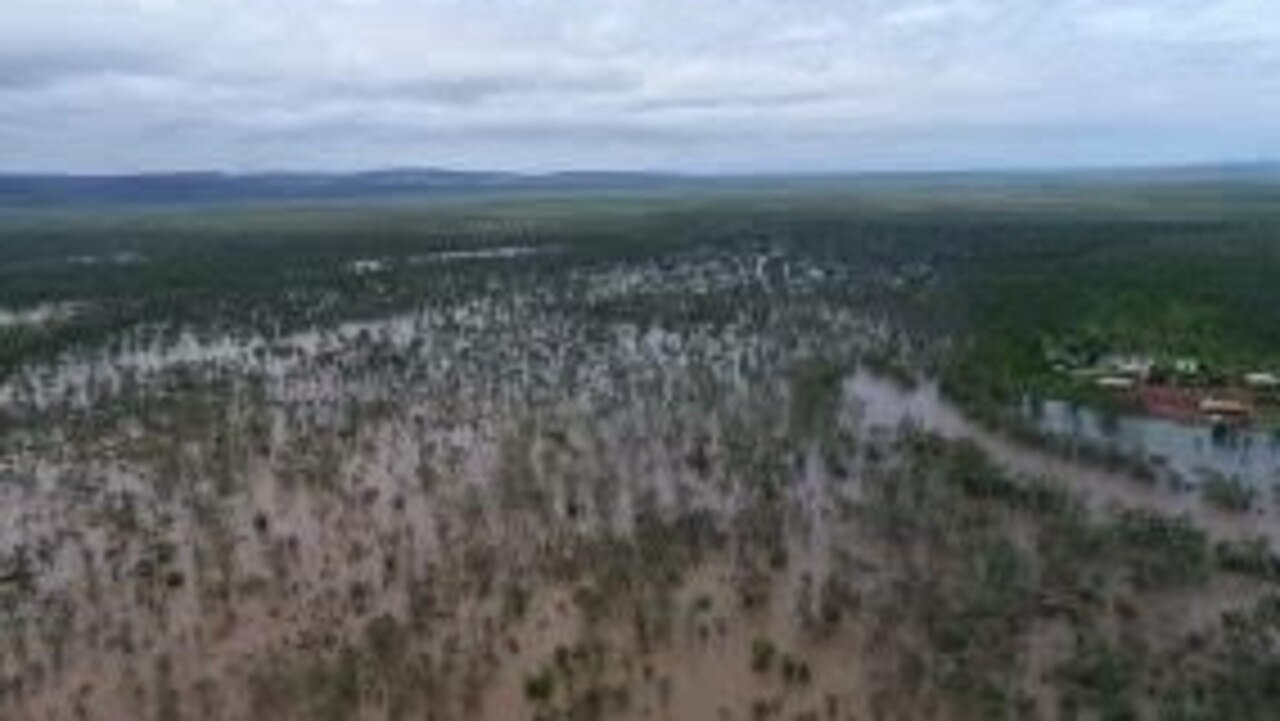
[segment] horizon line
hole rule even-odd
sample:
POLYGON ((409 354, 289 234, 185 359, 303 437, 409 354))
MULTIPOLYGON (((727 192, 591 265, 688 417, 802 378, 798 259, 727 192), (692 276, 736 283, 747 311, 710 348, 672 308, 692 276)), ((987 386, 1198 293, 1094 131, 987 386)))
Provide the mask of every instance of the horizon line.
POLYGON ((1059 175, 1098 173, 1120 173, 1262 169, 1273 167, 1280 171, 1280 158, 1267 159, 1230 159, 1178 162, 1139 162, 1026 165, 961 165, 930 168, 885 167, 814 170, 793 169, 725 170, 607 167, 528 169, 434 165, 389 165, 347 169, 294 168, 234 169, 211 167, 108 171, 0 169, 0 179, 72 179, 99 180, 149 178, 257 178, 301 176, 338 178, 379 175, 414 174, 495 175, 526 179, 597 175, 666 177, 695 180, 734 179, 836 178, 866 176, 1059 175))

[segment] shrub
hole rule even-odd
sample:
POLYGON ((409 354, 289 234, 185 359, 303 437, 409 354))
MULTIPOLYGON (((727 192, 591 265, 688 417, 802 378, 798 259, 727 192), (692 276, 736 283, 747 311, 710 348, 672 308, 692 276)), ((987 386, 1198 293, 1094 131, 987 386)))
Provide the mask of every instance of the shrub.
POLYGON ((545 670, 537 674, 526 679, 525 688, 526 697, 532 701, 537 702, 544 702, 550 700, 554 692, 555 686, 554 678, 550 670, 545 670))
POLYGON ((1205 481, 1201 487, 1202 498, 1208 503, 1224 511, 1241 513, 1249 511, 1254 505, 1257 498, 1257 490, 1235 477, 1229 477, 1221 475, 1213 475, 1205 481))
POLYGON ((772 642, 767 639, 760 638, 753 641, 751 652, 751 666, 753 671, 763 674, 769 672, 772 668, 777 651, 776 647, 772 642))

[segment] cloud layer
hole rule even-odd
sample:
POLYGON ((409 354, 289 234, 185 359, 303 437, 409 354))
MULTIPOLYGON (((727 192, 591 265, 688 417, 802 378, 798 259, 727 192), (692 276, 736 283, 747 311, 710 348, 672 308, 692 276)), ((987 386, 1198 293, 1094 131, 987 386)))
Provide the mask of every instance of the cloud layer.
POLYGON ((704 0, 6 0, 0 11, 0 169, 120 171, 184 168, 354 168, 419 165, 537 169, 594 167, 749 171, 1167 162, 1280 156, 1280 4, 1265 0, 704 0))

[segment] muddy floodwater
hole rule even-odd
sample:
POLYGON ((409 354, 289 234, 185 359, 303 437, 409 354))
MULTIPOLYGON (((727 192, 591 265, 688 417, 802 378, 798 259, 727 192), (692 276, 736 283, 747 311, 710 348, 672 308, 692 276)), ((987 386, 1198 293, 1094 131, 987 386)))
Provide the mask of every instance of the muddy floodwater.
POLYGON ((1120 504, 1160 509, 1168 513, 1192 517, 1226 537, 1264 537, 1280 542, 1280 524, 1276 523, 1273 503, 1260 504, 1251 514, 1227 517, 1205 506, 1194 492, 1194 481, 1204 477, 1206 469, 1239 478, 1265 490, 1261 497, 1270 497, 1275 483, 1280 482, 1280 446, 1273 435, 1264 431, 1239 432, 1227 439, 1215 438, 1211 429, 1150 419, 1121 419, 1116 427, 1104 421, 1098 413, 1058 403, 1045 403, 1039 428, 1066 437, 1100 443, 1105 441, 1134 458, 1156 459, 1170 484, 1153 485, 1123 471, 1073 457, 1070 445, 1053 451, 1030 446, 980 426, 944 397, 937 383, 929 379, 907 387, 896 381, 861 369, 846 380, 845 389, 861 410, 863 421, 870 429, 917 428, 953 439, 973 442, 1006 467, 1025 476, 1056 478, 1084 493, 1095 505, 1120 504))
POLYGON ((1206 424, 1183 423, 1164 419, 1134 416, 1112 416, 1068 402, 1049 400, 1037 403, 1028 403, 1025 410, 1027 416, 1040 430, 1069 441, 1089 444, 1147 460, 1159 467, 1166 467, 1190 483, 1201 481, 1209 474, 1237 478, 1266 491, 1280 484, 1280 430, 1250 428, 1218 429, 1206 424))
MULTIPOLYGON (((753 255, 664 264, 589 265, 565 289, 539 284, 522 292, 464 295, 397 314, 273 333, 147 329, 21 367, 0 388, 0 721, 243 721, 651 719, 982 719, 999 715, 938 712, 961 689, 996 683, 1023 707, 1058 708, 1052 681, 1089 630, 1079 620, 1134 607, 1149 583, 1207 563, 1209 543, 1277 542, 1273 503, 1235 515, 1207 507, 1197 494, 1006 437, 970 420, 930 379, 906 386, 858 365, 895 349, 914 367, 887 319, 810 296, 818 288, 853 284, 830 268, 753 255), (696 322, 691 295, 730 294, 712 322, 696 322), (1150 557, 1169 535, 1189 540, 1193 563, 1150 557), (736 306, 767 297, 757 314, 736 306), (1039 528, 1048 507, 1060 526, 1039 528)), ((1221 610, 1259 595, 1252 581, 1204 576, 1196 591, 1142 597, 1156 643, 1168 626, 1213 623, 1221 610)), ((505 247, 432 256, 481 273, 527 251, 505 247)), ((357 275, 371 282, 393 271, 367 260, 357 275)), ((1244 544, 1235 563, 1260 567, 1244 544)))
MULTIPOLYGON (((1171 472, 1179 479, 1192 485, 1213 474, 1237 478, 1267 492, 1280 482, 1280 430, 1248 428, 1217 430, 1211 426, 1136 416, 1111 416, 1096 410, 1062 401, 1027 402, 1021 411, 1037 430, 1063 442, 1068 454, 1074 446, 1086 445, 1146 462, 1171 472)), ((864 371, 852 377, 851 388, 866 404, 869 419, 884 426, 908 421, 930 430, 960 437, 988 436, 941 395, 937 383, 929 379, 911 388, 864 371)), ((1063 470, 1047 460, 1058 471, 1063 470)))

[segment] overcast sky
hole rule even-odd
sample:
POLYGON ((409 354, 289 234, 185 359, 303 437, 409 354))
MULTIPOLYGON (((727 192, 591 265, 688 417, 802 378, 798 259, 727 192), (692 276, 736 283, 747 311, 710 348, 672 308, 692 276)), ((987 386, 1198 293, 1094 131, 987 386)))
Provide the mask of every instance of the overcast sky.
POLYGON ((0 170, 103 172, 172 169, 347 169, 408 165, 541 170, 588 168, 760 171, 1127 164, 1280 158, 1280 0, 0 0, 0 170))

